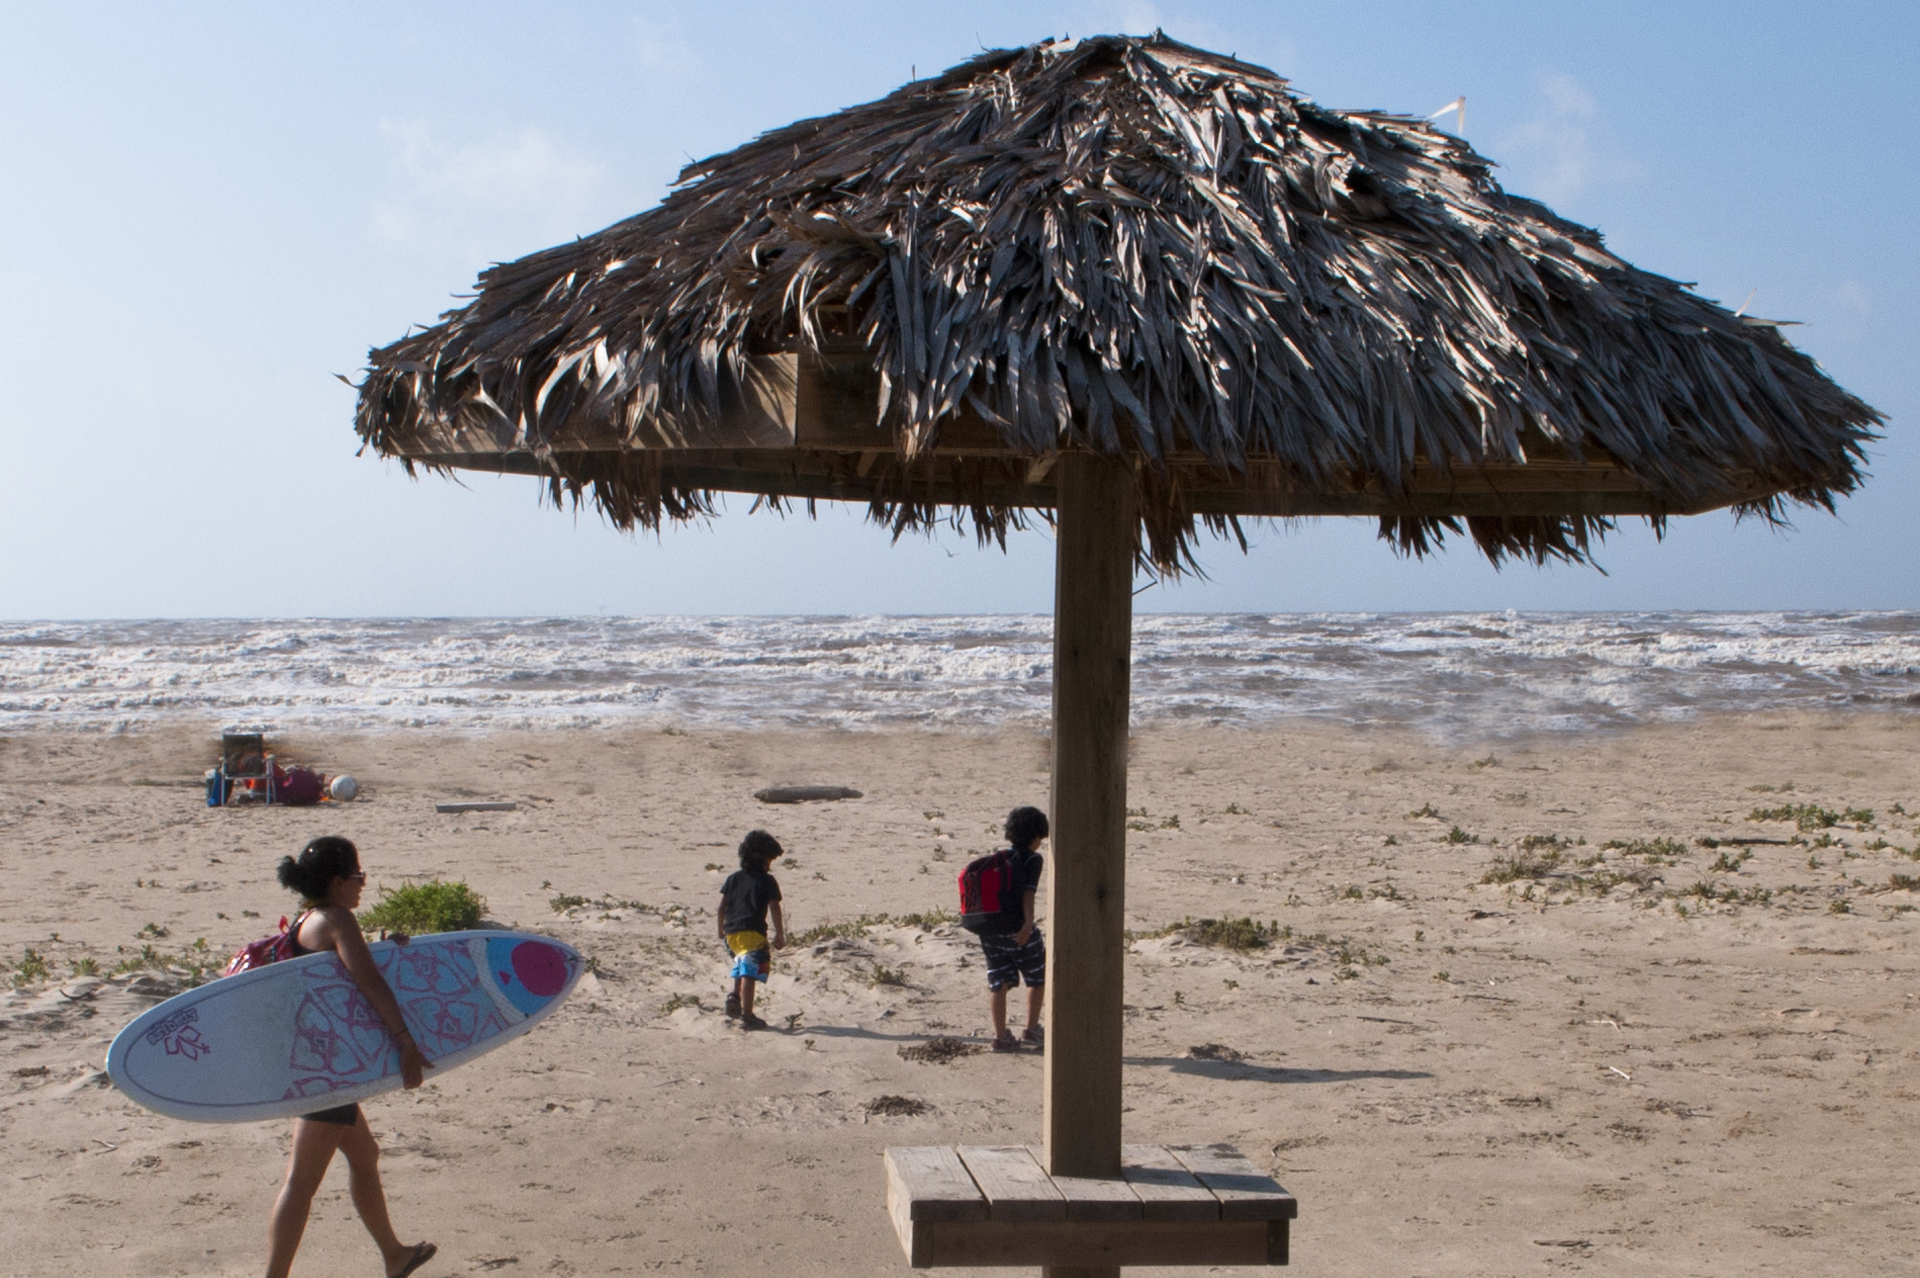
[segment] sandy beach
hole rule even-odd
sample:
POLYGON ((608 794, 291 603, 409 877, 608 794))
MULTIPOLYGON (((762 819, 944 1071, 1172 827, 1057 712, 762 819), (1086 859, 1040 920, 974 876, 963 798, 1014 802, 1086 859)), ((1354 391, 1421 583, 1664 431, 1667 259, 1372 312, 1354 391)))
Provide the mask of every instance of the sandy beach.
MULTIPOLYGON (((434 876, 465 879, 503 923, 553 933, 593 956, 599 969, 547 1027, 422 1089, 369 1103, 400 1233, 440 1241, 433 1274, 906 1273, 885 1212, 880 1152, 885 1145, 1037 1140, 1042 1061, 1032 1053, 925 1063, 899 1053, 942 1034, 986 1044, 987 1003, 976 943, 947 923, 898 920, 954 906, 954 875, 1017 802, 1047 802, 1047 746, 1035 735, 675 731, 281 737, 281 754, 359 777, 363 799, 314 809, 206 809, 198 785, 212 735, 157 729, 121 735, 28 732, 0 739, 0 959, 42 956, 51 975, 19 984, 0 1005, 0 1136, 8 1153, 0 1274, 254 1274, 289 1125, 187 1125, 142 1111, 101 1083, 106 1042, 124 1021, 180 985, 167 963, 201 938, 219 959, 293 910, 272 866, 318 832, 356 839, 375 886, 434 876), (777 869, 798 944, 780 955, 761 1007, 774 1031, 748 1036, 726 1026, 711 911, 741 832, 770 828, 792 853, 777 869), (756 804, 752 791, 781 781, 850 784, 863 799, 793 807, 756 804), (437 815, 435 800, 516 799, 513 813, 437 815), (90 958, 102 977, 149 945, 159 965, 102 981, 75 974, 90 958), (918 1102, 920 1114, 869 1112, 883 1096, 918 1102)), ((1301 1274, 1913 1272, 1919 1033, 1914 942, 1920 717, 1901 712, 1832 717, 1754 716, 1476 746, 1321 728, 1142 731, 1132 749, 1126 1120, 1131 1141, 1232 1141, 1300 1197, 1292 1267, 1301 1274), (1200 942, 1180 921, 1246 917, 1279 930, 1245 952, 1200 942), (1753 810, 1801 806, 1808 820, 1751 820, 1753 810)), ((369 1274, 378 1265, 337 1170, 319 1199, 297 1274, 369 1274)))

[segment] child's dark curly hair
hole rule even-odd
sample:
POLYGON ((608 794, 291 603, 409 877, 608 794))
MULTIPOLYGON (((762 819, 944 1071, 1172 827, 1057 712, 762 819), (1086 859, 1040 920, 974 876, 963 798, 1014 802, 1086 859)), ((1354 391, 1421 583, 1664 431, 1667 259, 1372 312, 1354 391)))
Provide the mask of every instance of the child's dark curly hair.
POLYGON ((1012 847, 1023 850, 1030 850, 1039 840, 1050 836, 1050 827, 1047 816, 1037 807, 1022 806, 1012 810, 1007 817, 1004 829, 1005 836, 1012 847))
POLYGON ((738 849, 739 865, 744 870, 765 872, 773 860, 783 855, 784 850, 776 838, 764 830, 756 829, 748 833, 741 842, 738 849))
POLYGON ((348 877, 358 872, 359 862, 356 845, 347 838, 336 836, 321 836, 308 841, 297 859, 290 856, 281 858, 277 871, 278 880, 285 887, 298 893, 309 903, 319 903, 325 899, 334 879, 348 877))

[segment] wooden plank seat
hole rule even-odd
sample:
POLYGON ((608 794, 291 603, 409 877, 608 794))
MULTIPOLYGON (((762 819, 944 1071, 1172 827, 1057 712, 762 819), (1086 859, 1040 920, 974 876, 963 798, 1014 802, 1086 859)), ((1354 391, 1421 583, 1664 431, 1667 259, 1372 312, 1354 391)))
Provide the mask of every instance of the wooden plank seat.
POLYGON ((1296 1199, 1230 1145, 1123 1146, 1121 1177, 1113 1180, 1048 1175, 1039 1150, 1024 1146, 890 1147, 885 1151, 889 1213, 912 1268, 976 1266, 1286 1265, 1290 1223, 1297 1215, 1296 1199))

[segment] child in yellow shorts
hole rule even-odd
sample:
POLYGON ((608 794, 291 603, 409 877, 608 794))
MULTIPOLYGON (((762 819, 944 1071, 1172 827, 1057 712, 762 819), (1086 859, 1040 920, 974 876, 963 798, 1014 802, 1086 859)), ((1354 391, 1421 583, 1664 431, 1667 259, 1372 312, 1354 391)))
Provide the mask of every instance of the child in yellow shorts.
POLYGON ((786 947, 779 884, 769 872, 770 864, 784 853, 782 846, 765 830, 753 830, 744 837, 738 851, 740 869, 724 880, 717 917, 718 935, 733 957, 729 973, 733 984, 725 999, 728 1019, 737 1017, 744 1030, 766 1029, 766 1022, 753 1014, 756 983, 767 981, 772 963, 766 924, 770 913, 773 926, 771 948, 786 947))

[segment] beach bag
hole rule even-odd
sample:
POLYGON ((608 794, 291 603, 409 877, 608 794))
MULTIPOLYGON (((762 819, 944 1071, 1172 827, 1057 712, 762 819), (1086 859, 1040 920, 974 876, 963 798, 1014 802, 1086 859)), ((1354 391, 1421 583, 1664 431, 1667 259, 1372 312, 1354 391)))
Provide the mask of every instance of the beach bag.
POLYGON ((280 931, 276 934, 251 942, 234 955, 222 975, 230 976, 297 956, 294 935, 307 916, 304 912, 291 926, 284 915, 279 921, 280 931))
POLYGON ((318 803, 324 791, 324 781, 320 774, 306 767, 296 766, 283 770, 275 765, 275 801, 284 805, 304 806, 318 803))
POLYGON ((1010 849, 1002 849, 971 861, 958 875, 961 927, 978 935, 1001 936, 1017 932, 1024 921, 1023 895, 1010 849))

